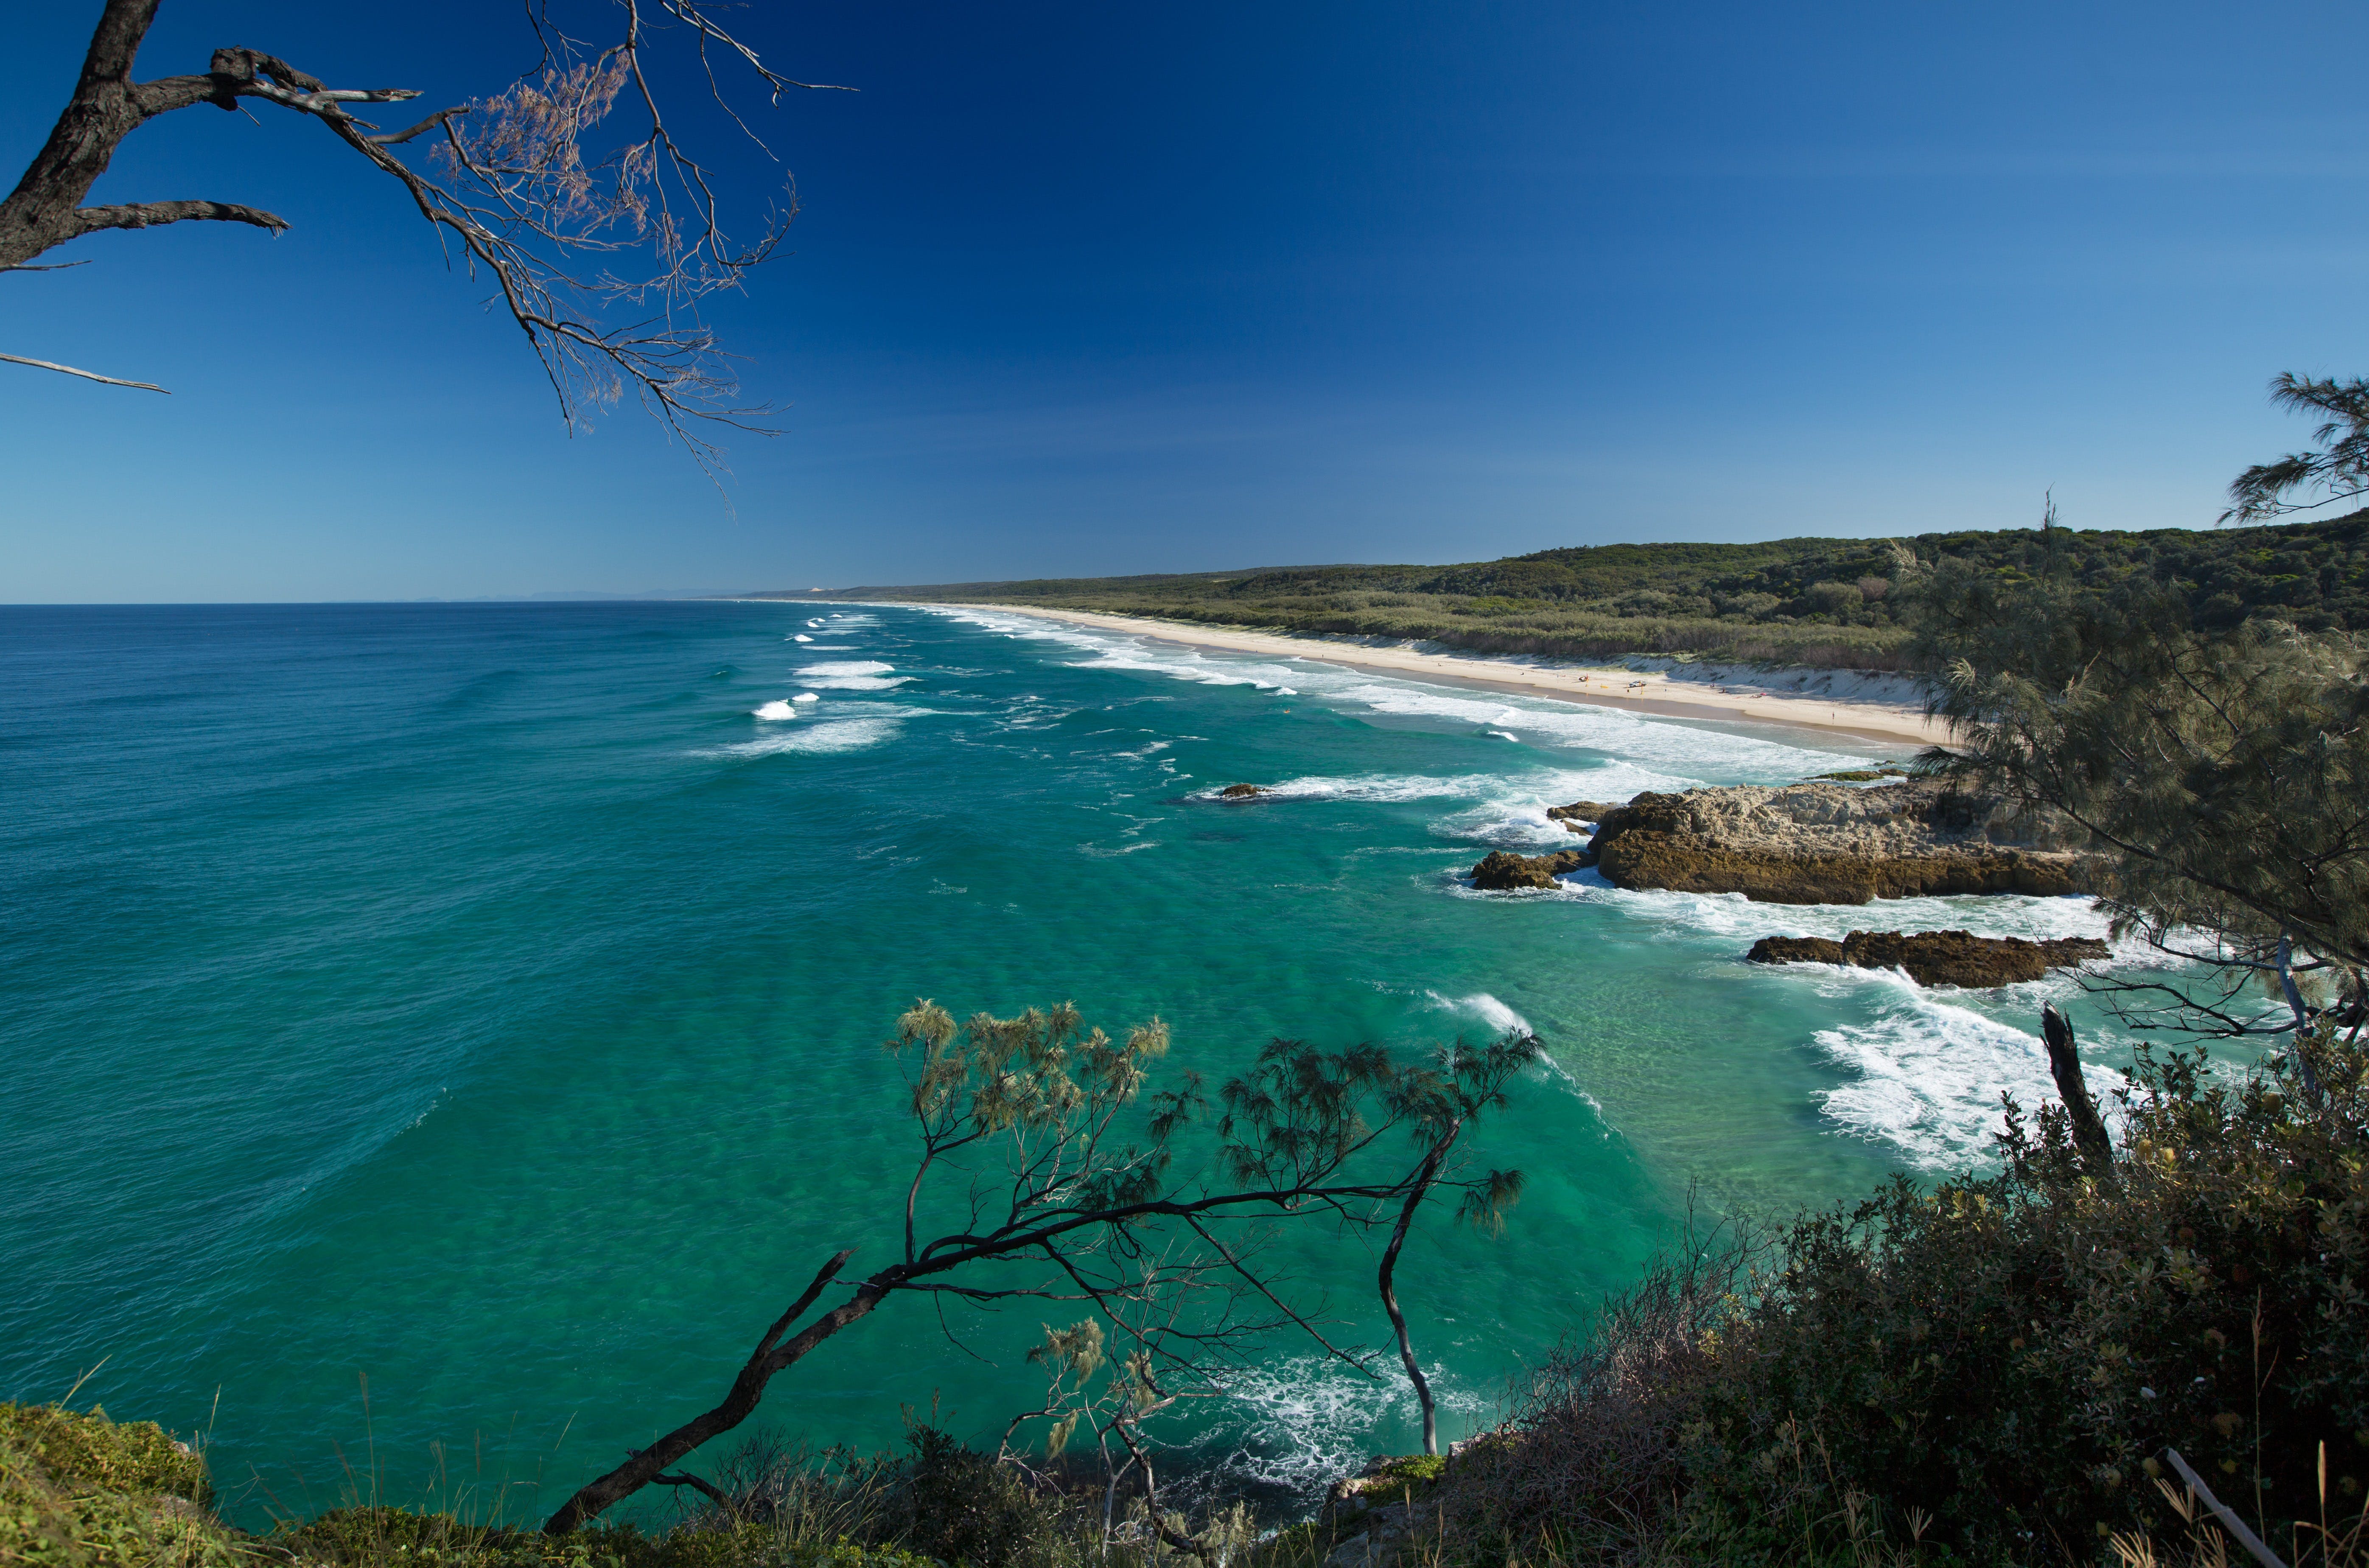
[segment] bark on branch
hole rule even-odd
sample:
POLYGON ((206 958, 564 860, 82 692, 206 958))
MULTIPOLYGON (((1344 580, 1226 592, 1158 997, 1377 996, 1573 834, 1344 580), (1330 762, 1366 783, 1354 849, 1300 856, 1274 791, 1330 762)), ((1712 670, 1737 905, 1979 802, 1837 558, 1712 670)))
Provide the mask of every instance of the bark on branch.
POLYGON ((66 365, 12 354, 0 353, 0 361, 59 372, 107 384, 168 394, 168 390, 156 384, 113 378, 66 365))
POLYGON ((625 1462, 580 1489, 548 1520, 545 1529, 554 1534, 572 1531, 617 1501, 659 1480, 668 1468, 711 1438, 742 1423, 754 1410, 772 1377, 841 1328, 868 1313, 878 1298, 868 1283, 853 1299, 785 1345, 776 1345, 782 1334, 810 1306, 843 1267, 853 1249, 841 1250, 823 1265, 807 1289, 762 1337, 736 1379, 726 1399, 717 1406, 660 1437, 647 1448, 633 1451, 625 1462))
POLYGON ((2051 1070, 2067 1113, 2074 1139, 2084 1167, 2090 1174, 2102 1177, 2112 1169, 2112 1141, 2087 1087, 2071 1025, 2063 1013, 2051 1003, 2043 1010, 2043 1035, 2051 1070))
POLYGON ((154 117, 208 102, 228 112, 255 98, 319 120, 381 172, 401 182, 423 218, 458 246, 473 277, 481 267, 544 367, 569 425, 629 391, 715 476, 718 457, 703 420, 770 435, 763 407, 738 406, 728 361, 695 314, 700 299, 743 284, 746 273, 773 254, 796 207, 793 187, 772 204, 754 245, 727 239, 717 184, 673 135, 643 69, 644 5, 689 28, 709 87, 734 124, 741 124, 715 74, 711 45, 748 68, 775 102, 785 88, 808 86, 769 70, 694 0, 622 0, 622 40, 593 55, 537 24, 547 52, 541 75, 488 98, 445 108, 399 130, 386 131, 353 112, 360 106, 409 102, 421 95, 409 87, 339 88, 266 51, 242 46, 215 49, 205 72, 133 82, 131 71, 159 0, 106 0, 73 95, 15 189, 0 203, 0 271, 27 269, 44 252, 92 233, 191 221, 232 222, 279 232, 288 220, 250 206, 204 200, 83 205, 125 137, 154 117), (582 146, 630 84, 647 122, 613 152, 582 146), (388 149, 441 131, 434 158, 451 177, 432 178, 404 165, 388 149), (473 113, 487 125, 464 137, 455 125, 473 113), (642 252, 647 269, 616 265, 626 252, 642 252), (603 322, 610 311, 635 317, 624 326, 603 322))
POLYGON ((80 233, 86 234, 109 229, 139 229, 188 221, 214 221, 241 223, 276 232, 291 227, 286 220, 262 210, 240 204, 206 200, 173 200, 82 208, 75 212, 80 233))

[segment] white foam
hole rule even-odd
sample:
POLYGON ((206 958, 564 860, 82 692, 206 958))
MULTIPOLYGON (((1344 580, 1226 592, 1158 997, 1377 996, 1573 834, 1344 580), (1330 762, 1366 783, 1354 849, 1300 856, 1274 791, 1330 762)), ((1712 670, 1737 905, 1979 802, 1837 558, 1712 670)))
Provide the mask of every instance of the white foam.
POLYGON ((762 721, 795 719, 797 715, 792 701, 775 700, 764 704, 753 712, 753 716, 762 721))
POLYGON ((815 640, 810 636, 804 634, 795 634, 792 639, 795 642, 802 643, 811 643, 815 640))
MULTIPOLYGON (((1504 787, 1502 781, 1492 775, 1475 774, 1449 777, 1424 775, 1376 775, 1344 777, 1310 775, 1260 787, 1267 796, 1279 799, 1401 802, 1442 798, 1472 798, 1504 787)), ((1224 785, 1213 785, 1194 795, 1195 799, 1216 798, 1224 785)))
POLYGON ((914 678, 893 674, 894 666, 877 661, 822 661, 799 667, 794 672, 812 685, 825 689, 857 691, 878 691, 892 690, 914 678))
POLYGON ((821 618, 814 618, 807 621, 806 624, 810 627, 819 627, 826 624, 821 618))
POLYGON ((1528 1021, 1494 995, 1483 991, 1456 998, 1446 997, 1436 991, 1427 990, 1424 993, 1439 1010, 1473 1017, 1487 1026, 1494 1035, 1501 1036, 1510 1032, 1533 1033, 1528 1021))
POLYGON ((1796 745, 1723 728, 1706 728, 1656 715, 1542 697, 1505 696, 1427 682, 1417 677, 1386 677, 1324 662, 1319 647, 1307 658, 1279 662, 1258 656, 1156 647, 1143 636, 1013 615, 943 606, 916 607, 1017 638, 1065 646, 1090 656, 1078 668, 1135 670, 1208 685, 1250 685, 1391 715, 1459 720, 1536 743, 1603 750, 1661 772, 1675 765, 1697 783, 1785 781, 1871 760, 1860 752, 1796 745))
POLYGON ((894 738, 902 727, 894 717, 865 717, 818 722, 771 734, 752 741, 714 750, 705 755, 739 758, 758 757, 782 753, 831 754, 865 750, 894 738))
POLYGON ((1632 761, 1680 766, 1709 783, 1796 778, 1807 773, 1838 769, 1863 758, 1793 745, 1756 736, 1701 728, 1630 711, 1539 699, 1509 699, 1407 681, 1384 683, 1368 679, 1333 694, 1389 715, 1459 719, 1538 742, 1605 751, 1632 761))
MULTIPOLYGON (((1992 1137, 2004 1124, 1999 1094, 2009 1092, 2027 1110, 2058 1098, 2043 1047, 2036 1036, 1919 988, 1898 972, 1849 970, 1844 982, 1875 990, 1882 1012, 1869 1022, 1818 1030, 1812 1038, 1825 1057, 1855 1076, 1816 1096, 1827 1119, 1849 1135, 1887 1143, 1927 1168, 1958 1168, 1988 1152, 1992 1137)), ((2094 1096, 2106 1104, 2121 1076, 2085 1063, 2084 1072, 2094 1096)))
MULTIPOLYGON (((1420 1424, 1420 1410, 1410 1381, 1393 1358, 1377 1357, 1372 1364, 1379 1378, 1369 1378, 1329 1356, 1298 1356, 1242 1368, 1226 1375, 1223 1387, 1233 1420, 1221 1422, 1219 1435, 1231 1449, 1215 1463, 1219 1471, 1254 1485, 1285 1489, 1311 1505, 1334 1479, 1359 1471, 1387 1429, 1395 1439, 1420 1424)), ((1424 1368, 1449 1437, 1482 1426, 1490 1411, 1480 1396, 1456 1383, 1444 1365, 1424 1368)))
POLYGON ((790 700, 797 704, 816 703, 820 700, 818 693, 811 691, 798 692, 790 700))
POLYGON ((1812 936, 1841 941, 1851 931, 1908 931, 1966 930, 1976 935, 2042 941, 2070 937, 2106 938, 2110 919, 2088 897, 2034 898, 2007 894, 1879 899, 1861 905, 1793 905, 1749 901, 1740 893, 1718 894, 1618 889, 1591 871, 1571 880, 1574 895, 1609 903, 1630 917, 1748 944, 1763 936, 1812 936))

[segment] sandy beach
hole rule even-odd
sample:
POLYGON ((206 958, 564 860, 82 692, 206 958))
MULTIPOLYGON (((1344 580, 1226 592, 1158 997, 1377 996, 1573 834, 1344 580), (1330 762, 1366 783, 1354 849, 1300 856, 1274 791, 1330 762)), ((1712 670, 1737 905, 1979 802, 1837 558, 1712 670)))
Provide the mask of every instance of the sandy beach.
POLYGON ((1440 681, 1692 719, 1799 727, 1883 742, 1906 758, 1907 749, 1944 743, 1947 731, 1913 703, 1860 694, 1784 690, 1782 683, 1801 678, 1789 674, 1736 671, 1724 681, 1691 680, 1610 666, 1528 660, 1322 635, 1248 631, 1184 623, 1011 604, 976 604, 962 608, 1036 617, 1140 635, 1183 646, 1315 661, 1440 681))

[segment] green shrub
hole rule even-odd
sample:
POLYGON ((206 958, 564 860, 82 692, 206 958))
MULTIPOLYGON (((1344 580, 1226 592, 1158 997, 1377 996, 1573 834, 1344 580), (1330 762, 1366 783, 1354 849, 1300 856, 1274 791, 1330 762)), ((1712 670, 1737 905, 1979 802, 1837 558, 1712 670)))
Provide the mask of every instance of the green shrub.
POLYGON ((1779 1265, 1750 1292, 1725 1298, 1669 1290, 1657 1310, 1616 1310, 1588 1350, 1557 1365, 1529 1411, 1448 1486, 1467 1542, 1559 1541, 1575 1556, 1638 1560, 1678 1539, 1716 1540, 1728 1559, 1799 1561, 1881 1540, 1982 1562, 2103 1558, 2110 1535, 2176 1537, 2183 1527, 2157 1484, 2161 1449, 2175 1447, 2230 1505, 2293 1560, 2297 1523, 2320 1517, 2319 1465, 2326 1456, 2329 1513, 2350 1518, 2369 1498, 2369 1046, 2311 1041, 2326 1101, 2305 1104, 2283 1061, 2233 1084, 2189 1055, 2143 1061, 2124 1101, 2123 1142, 2110 1171, 2084 1172, 2056 1106, 2030 1121, 2010 1104, 1998 1174, 1950 1179, 1928 1191, 1899 1179, 1862 1204, 1805 1218, 1782 1239, 1779 1265))
POLYGON ((204 1505, 212 1499, 211 1482, 203 1459, 150 1421, 116 1425, 99 1406, 84 1414, 48 1406, 0 1403, 0 1443, 37 1463, 59 1484, 117 1492, 155 1493, 204 1505))
POLYGON ((43 1406, 0 1404, 0 1566, 20 1568, 229 1568, 243 1558, 242 1550, 204 1507, 212 1491, 202 1459, 177 1444, 153 1423, 116 1425, 98 1409, 84 1414, 43 1406))
POLYGON ((554 1537, 537 1531, 470 1526, 450 1516, 419 1514, 391 1507, 354 1507, 280 1528, 259 1543, 265 1554, 294 1568, 318 1564, 329 1568, 929 1568, 929 1560, 899 1548, 840 1539, 800 1539, 792 1532, 755 1522, 694 1521, 654 1536, 629 1526, 598 1528, 554 1537))
POLYGON ((1064 1532, 1058 1502, 1036 1497, 1010 1469, 933 1426, 915 1425, 909 1434, 910 1455, 892 1477, 884 1523, 887 1537, 929 1558, 990 1568, 1047 1553, 1064 1532))

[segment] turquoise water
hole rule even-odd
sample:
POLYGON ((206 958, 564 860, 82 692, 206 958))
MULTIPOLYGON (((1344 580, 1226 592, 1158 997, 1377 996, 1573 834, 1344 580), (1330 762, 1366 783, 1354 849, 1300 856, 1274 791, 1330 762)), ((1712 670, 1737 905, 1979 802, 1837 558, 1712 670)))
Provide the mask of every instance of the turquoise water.
MULTIPOLYGON (((917 994, 965 1013, 1072 998, 1106 1026, 1166 1018, 1177 1063, 1219 1080, 1272 1036, 1414 1046, 1527 1023, 1552 1053, 1482 1148, 1532 1181, 1502 1241, 1432 1222, 1413 1242, 1401 1288, 1455 1437, 1488 1418, 1518 1370, 1574 1330, 1681 1223, 1694 1183, 1708 1207, 1776 1214, 1980 1157, 2001 1089, 2048 1097, 2036 1013, 2056 999, 2115 1057, 2067 979, 1983 996, 1922 992, 1894 976, 1740 963, 1756 935, 1947 925, 2001 934, 2102 933, 2086 900, 1951 899, 1829 910, 1609 888, 1587 873, 1554 894, 1475 895, 1458 877, 1488 847, 1567 847, 1545 806, 1694 783, 1781 782, 1869 756, 1814 734, 1678 721, 1162 645, 1012 617, 839 605, 698 603, 531 607, 383 606, 0 610, 0 1051, 6 1059, 0 1398, 53 1399, 103 1361, 77 1399, 212 1436, 215 1471, 250 1515, 335 1503, 348 1465, 411 1500, 441 1471, 526 1515, 714 1400, 761 1328, 831 1250, 884 1257, 908 1168, 899 1082, 876 1045, 917 994), (1238 779, 1280 786, 1253 807, 1209 798, 1238 779)), ((983 1436, 1032 1400, 1036 1311, 964 1321, 958 1351, 924 1304, 897 1303, 776 1380, 761 1419, 815 1443, 894 1444, 908 1403, 983 1436)), ((1353 1454, 1410 1446, 1412 1399, 1281 1343, 1199 1422, 1201 1457, 1243 1482, 1303 1489, 1353 1454)), ((1383 1340, 1365 1253, 1329 1247, 1304 1254, 1368 1344, 1383 1340)))

